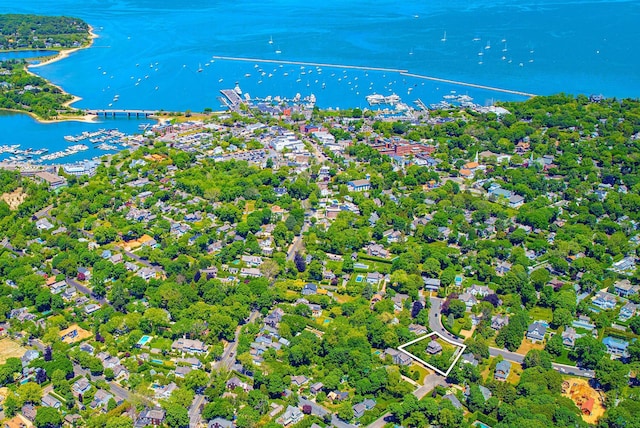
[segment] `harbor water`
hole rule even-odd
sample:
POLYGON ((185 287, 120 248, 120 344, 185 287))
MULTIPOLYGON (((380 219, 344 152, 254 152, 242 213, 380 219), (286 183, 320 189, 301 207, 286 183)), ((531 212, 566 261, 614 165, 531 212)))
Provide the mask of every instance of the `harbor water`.
MULTIPOLYGON (((93 26, 98 36, 92 47, 33 71, 81 98, 76 107, 96 109, 161 109, 171 111, 220 109, 219 90, 238 85, 253 97, 279 96, 287 97, 315 95, 318 106, 325 108, 367 107, 367 94, 397 95, 408 105, 419 99, 426 104, 434 103, 453 93, 472 97, 477 104, 527 99, 508 90, 532 94, 572 93, 597 94, 619 97, 640 97, 639 49, 635 41, 640 39, 640 3, 633 1, 527 0, 516 3, 504 0, 381 1, 377 2, 351 1, 296 2, 291 0, 222 2, 206 0, 193 0, 187 4, 166 0, 84 0, 43 0, 36 2, 0 2, 0 13, 31 13, 80 17, 93 26), (496 90, 420 78, 415 75, 433 77, 492 88, 496 90)), ((0 146, 16 140, 25 147, 49 146, 52 151, 65 146, 64 135, 114 126, 124 131, 137 129, 136 119, 108 119, 111 123, 39 125, 28 116, 0 115, 0 146)), ((77 155, 92 158, 96 153, 85 151, 77 155)))

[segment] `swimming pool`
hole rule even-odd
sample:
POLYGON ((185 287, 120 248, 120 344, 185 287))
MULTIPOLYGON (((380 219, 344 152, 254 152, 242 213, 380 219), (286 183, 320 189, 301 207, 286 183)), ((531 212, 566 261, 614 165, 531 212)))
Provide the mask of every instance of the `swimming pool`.
POLYGON ((137 343, 137 346, 142 347, 152 339, 152 337, 147 335, 143 335, 137 343))
POLYGON ((364 277, 361 275, 357 275, 355 279, 355 280, 357 283, 361 283, 363 281, 364 277))

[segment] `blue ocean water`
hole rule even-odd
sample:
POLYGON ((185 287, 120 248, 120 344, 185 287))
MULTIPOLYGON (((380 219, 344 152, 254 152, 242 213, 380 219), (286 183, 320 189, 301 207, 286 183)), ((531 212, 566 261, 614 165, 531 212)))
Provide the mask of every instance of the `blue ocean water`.
POLYGON ((15 59, 27 59, 32 58, 39 57, 43 58, 49 56, 56 55, 56 52, 53 51, 37 50, 35 51, 22 51, 4 52, 0 52, 0 61, 3 61, 15 59))
MULTIPOLYGON (((42 0, 31 2, 0 2, 0 13, 31 13, 78 16, 91 24, 99 36, 92 47, 72 54, 70 58, 33 70, 82 99, 76 107, 91 108, 163 109, 171 111, 219 109, 219 90, 238 85, 252 96, 314 94, 320 107, 367 107, 365 95, 397 93, 408 104, 419 98, 429 105, 452 91, 472 96, 479 105, 498 100, 519 100, 523 96, 410 77, 394 71, 357 70, 343 67, 282 64, 277 61, 346 65, 388 69, 535 94, 570 93, 601 93, 607 96, 640 97, 640 49, 635 41, 640 40, 640 1, 530 0, 518 1, 494 0, 366 1, 332 0, 304 2, 289 0, 258 1, 252 0, 228 1, 194 0, 186 3, 167 0, 42 0), (214 57, 255 58, 274 62, 239 61, 214 57)), ((24 146, 34 143, 27 129, 36 122, 16 122, 15 116, 1 116, 0 129, 11 129, 23 136, 24 146)), ((60 139, 59 130, 51 125, 49 145, 60 139)), ((81 124, 87 131, 92 125, 81 124)))

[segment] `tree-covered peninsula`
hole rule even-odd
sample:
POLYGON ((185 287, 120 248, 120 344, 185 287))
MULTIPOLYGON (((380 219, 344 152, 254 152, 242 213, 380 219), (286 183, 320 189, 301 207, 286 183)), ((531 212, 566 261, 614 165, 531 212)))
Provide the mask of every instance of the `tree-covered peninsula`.
MULTIPOLYGON (((62 52, 89 46, 91 39, 90 26, 78 18, 29 15, 6 14, 0 16, 0 51, 30 50, 37 49, 34 55, 40 55, 39 50, 45 50, 62 52)), ((48 120, 73 117, 80 115, 81 111, 68 107, 73 97, 40 77, 27 71, 27 60, 0 60, 0 109, 12 110, 26 112, 40 119, 48 120)), ((62 58, 59 56, 46 59, 62 58)))
POLYGON ((89 25, 80 19, 71 17, 41 16, 36 15, 4 14, 0 16, 0 50, 33 49, 50 49, 54 50, 61 49, 76 48, 88 44, 90 40, 89 25))

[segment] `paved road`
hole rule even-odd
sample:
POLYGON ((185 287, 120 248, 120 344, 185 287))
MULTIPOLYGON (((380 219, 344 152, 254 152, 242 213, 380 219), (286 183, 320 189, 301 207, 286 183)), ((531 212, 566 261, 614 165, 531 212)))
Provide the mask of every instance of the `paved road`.
POLYGON ((93 295, 93 294, 90 289, 83 285, 73 278, 67 277, 66 280, 67 283, 75 287, 78 291, 83 293, 92 298, 102 305, 106 304, 110 305, 110 303, 104 298, 97 298, 97 296, 93 295))
POLYGON ((302 234, 295 236, 293 242, 290 246, 287 253, 287 261, 293 261, 294 258, 296 253, 300 252, 302 248, 302 234))
POLYGON ((294 257, 297 252, 301 252, 303 248, 303 234, 308 230, 310 223, 306 219, 303 225, 299 234, 295 236, 294 240, 290 246, 287 253, 286 261, 293 261, 294 257))
POLYGON ((311 414, 318 416, 322 418, 323 417, 327 414, 331 413, 329 410, 318 404, 310 400, 299 397, 298 405, 301 409, 304 405, 310 405, 312 410, 311 414))
POLYGON ((445 329, 442 324, 440 319, 441 307, 443 299, 432 297, 430 299, 431 306, 429 310, 429 326, 431 330, 437 332, 442 336, 447 338, 459 344, 462 344, 462 341, 452 334, 445 329))
MULTIPOLYGON (((439 315, 441 311, 442 299, 434 297, 430 297, 431 307, 429 313, 429 327, 434 331, 458 343, 463 342, 450 333, 442 326, 441 319, 439 315)), ((595 371, 557 363, 552 364, 553 369, 565 374, 591 378, 595 377, 595 371)), ((490 355, 494 357, 500 355, 506 360, 521 364, 524 359, 523 355, 500 348, 490 347, 489 350, 490 355)))
POLYGON ((124 250, 125 249, 120 248, 120 251, 128 257, 149 268, 154 269, 154 271, 164 276, 166 274, 165 273, 162 267, 155 265, 147 260, 142 258, 138 256, 132 252, 124 250))
POLYGON ((38 219, 39 219, 43 217, 47 217, 51 218, 51 216, 49 214, 50 211, 53 207, 53 205, 50 205, 46 207, 35 213, 33 216, 34 217, 38 219))
POLYGON ((197 394, 194 399, 189 409, 189 416, 190 420, 189 427, 192 428, 197 428, 199 425, 202 417, 201 414, 201 407, 204 402, 205 396, 197 394))
POLYGON ((332 416, 331 423, 334 427, 339 428, 356 428, 356 426, 347 423, 338 418, 334 413, 332 416))
POLYGON ((383 428, 387 423, 392 422, 392 417, 391 413, 385 413, 385 414, 370 424, 369 424, 367 428, 383 428))
MULTIPOLYGON (((219 361, 214 364, 214 369, 219 370, 222 368, 229 370, 233 364, 236 358, 236 351, 238 346, 240 334, 242 329, 242 325, 239 325, 236 329, 235 333, 235 337, 234 341, 229 343, 225 349, 219 361)), ((256 320, 260 312, 253 310, 250 315, 247 323, 252 323, 256 320)))
POLYGON ((15 249, 7 238, 4 238, 1 242, 0 240, 0 245, 13 252, 17 255, 20 256, 24 256, 25 254, 23 250, 19 250, 15 249))
MULTIPOLYGON (((125 400, 129 400, 131 395, 130 391, 122 387, 114 381, 107 381, 110 387, 112 393, 118 398, 125 400)), ((97 376, 91 374, 89 370, 83 368, 75 362, 73 364, 74 372, 75 376, 86 376, 88 373, 92 382, 102 381, 106 381, 103 375, 97 376)))
POLYGON ((421 399, 432 391, 438 385, 446 387, 447 383, 445 382, 443 377, 435 373, 426 376, 423 384, 419 389, 414 390, 413 395, 420 400, 421 399))

